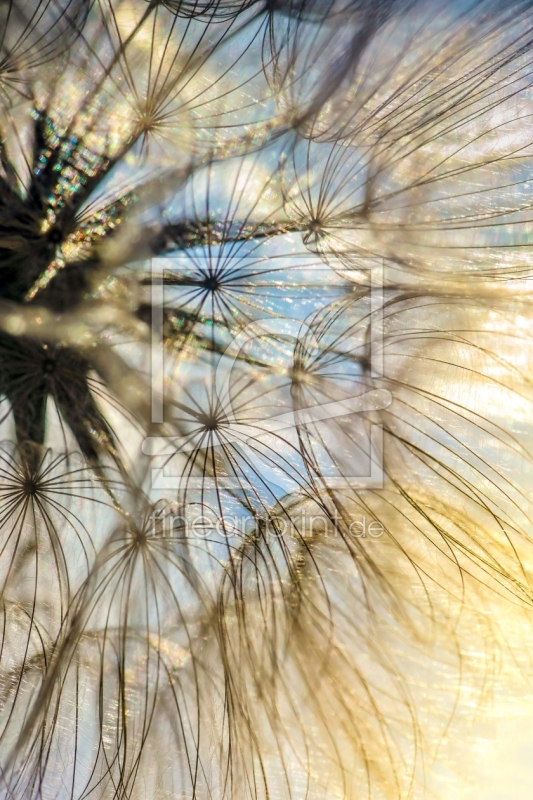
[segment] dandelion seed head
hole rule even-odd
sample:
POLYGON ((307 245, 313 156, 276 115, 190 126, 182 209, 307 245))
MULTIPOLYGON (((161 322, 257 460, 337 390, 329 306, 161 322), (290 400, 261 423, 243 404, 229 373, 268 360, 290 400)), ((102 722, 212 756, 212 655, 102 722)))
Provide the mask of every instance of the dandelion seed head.
POLYGON ((0 780, 8 796, 191 797, 402 797, 423 781, 421 761, 445 763, 447 743, 482 708, 499 659, 508 684, 518 681, 516 663, 507 670, 503 631, 528 672, 532 508, 524 479, 532 472, 526 440, 531 401, 529 136, 530 11, 526 2, 451 4, 444 9, 423 2, 279 2, 102 0, 98 3, 12 1, 0 12, 0 211, 0 412, 13 441, 0 447, 0 739, 6 755, 0 780))

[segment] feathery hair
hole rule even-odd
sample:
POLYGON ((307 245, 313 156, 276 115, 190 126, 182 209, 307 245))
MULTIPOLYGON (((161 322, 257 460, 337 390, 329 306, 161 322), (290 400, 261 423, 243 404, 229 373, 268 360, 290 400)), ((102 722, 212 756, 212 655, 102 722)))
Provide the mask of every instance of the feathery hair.
POLYGON ((427 797, 434 762, 454 766, 452 735, 466 741, 476 719, 488 713, 495 685, 511 693, 529 669, 532 517, 528 423, 532 411, 531 226, 533 16, 529 2, 384 0, 8 0, 0 4, 0 796, 10 800, 350 798, 427 797))

